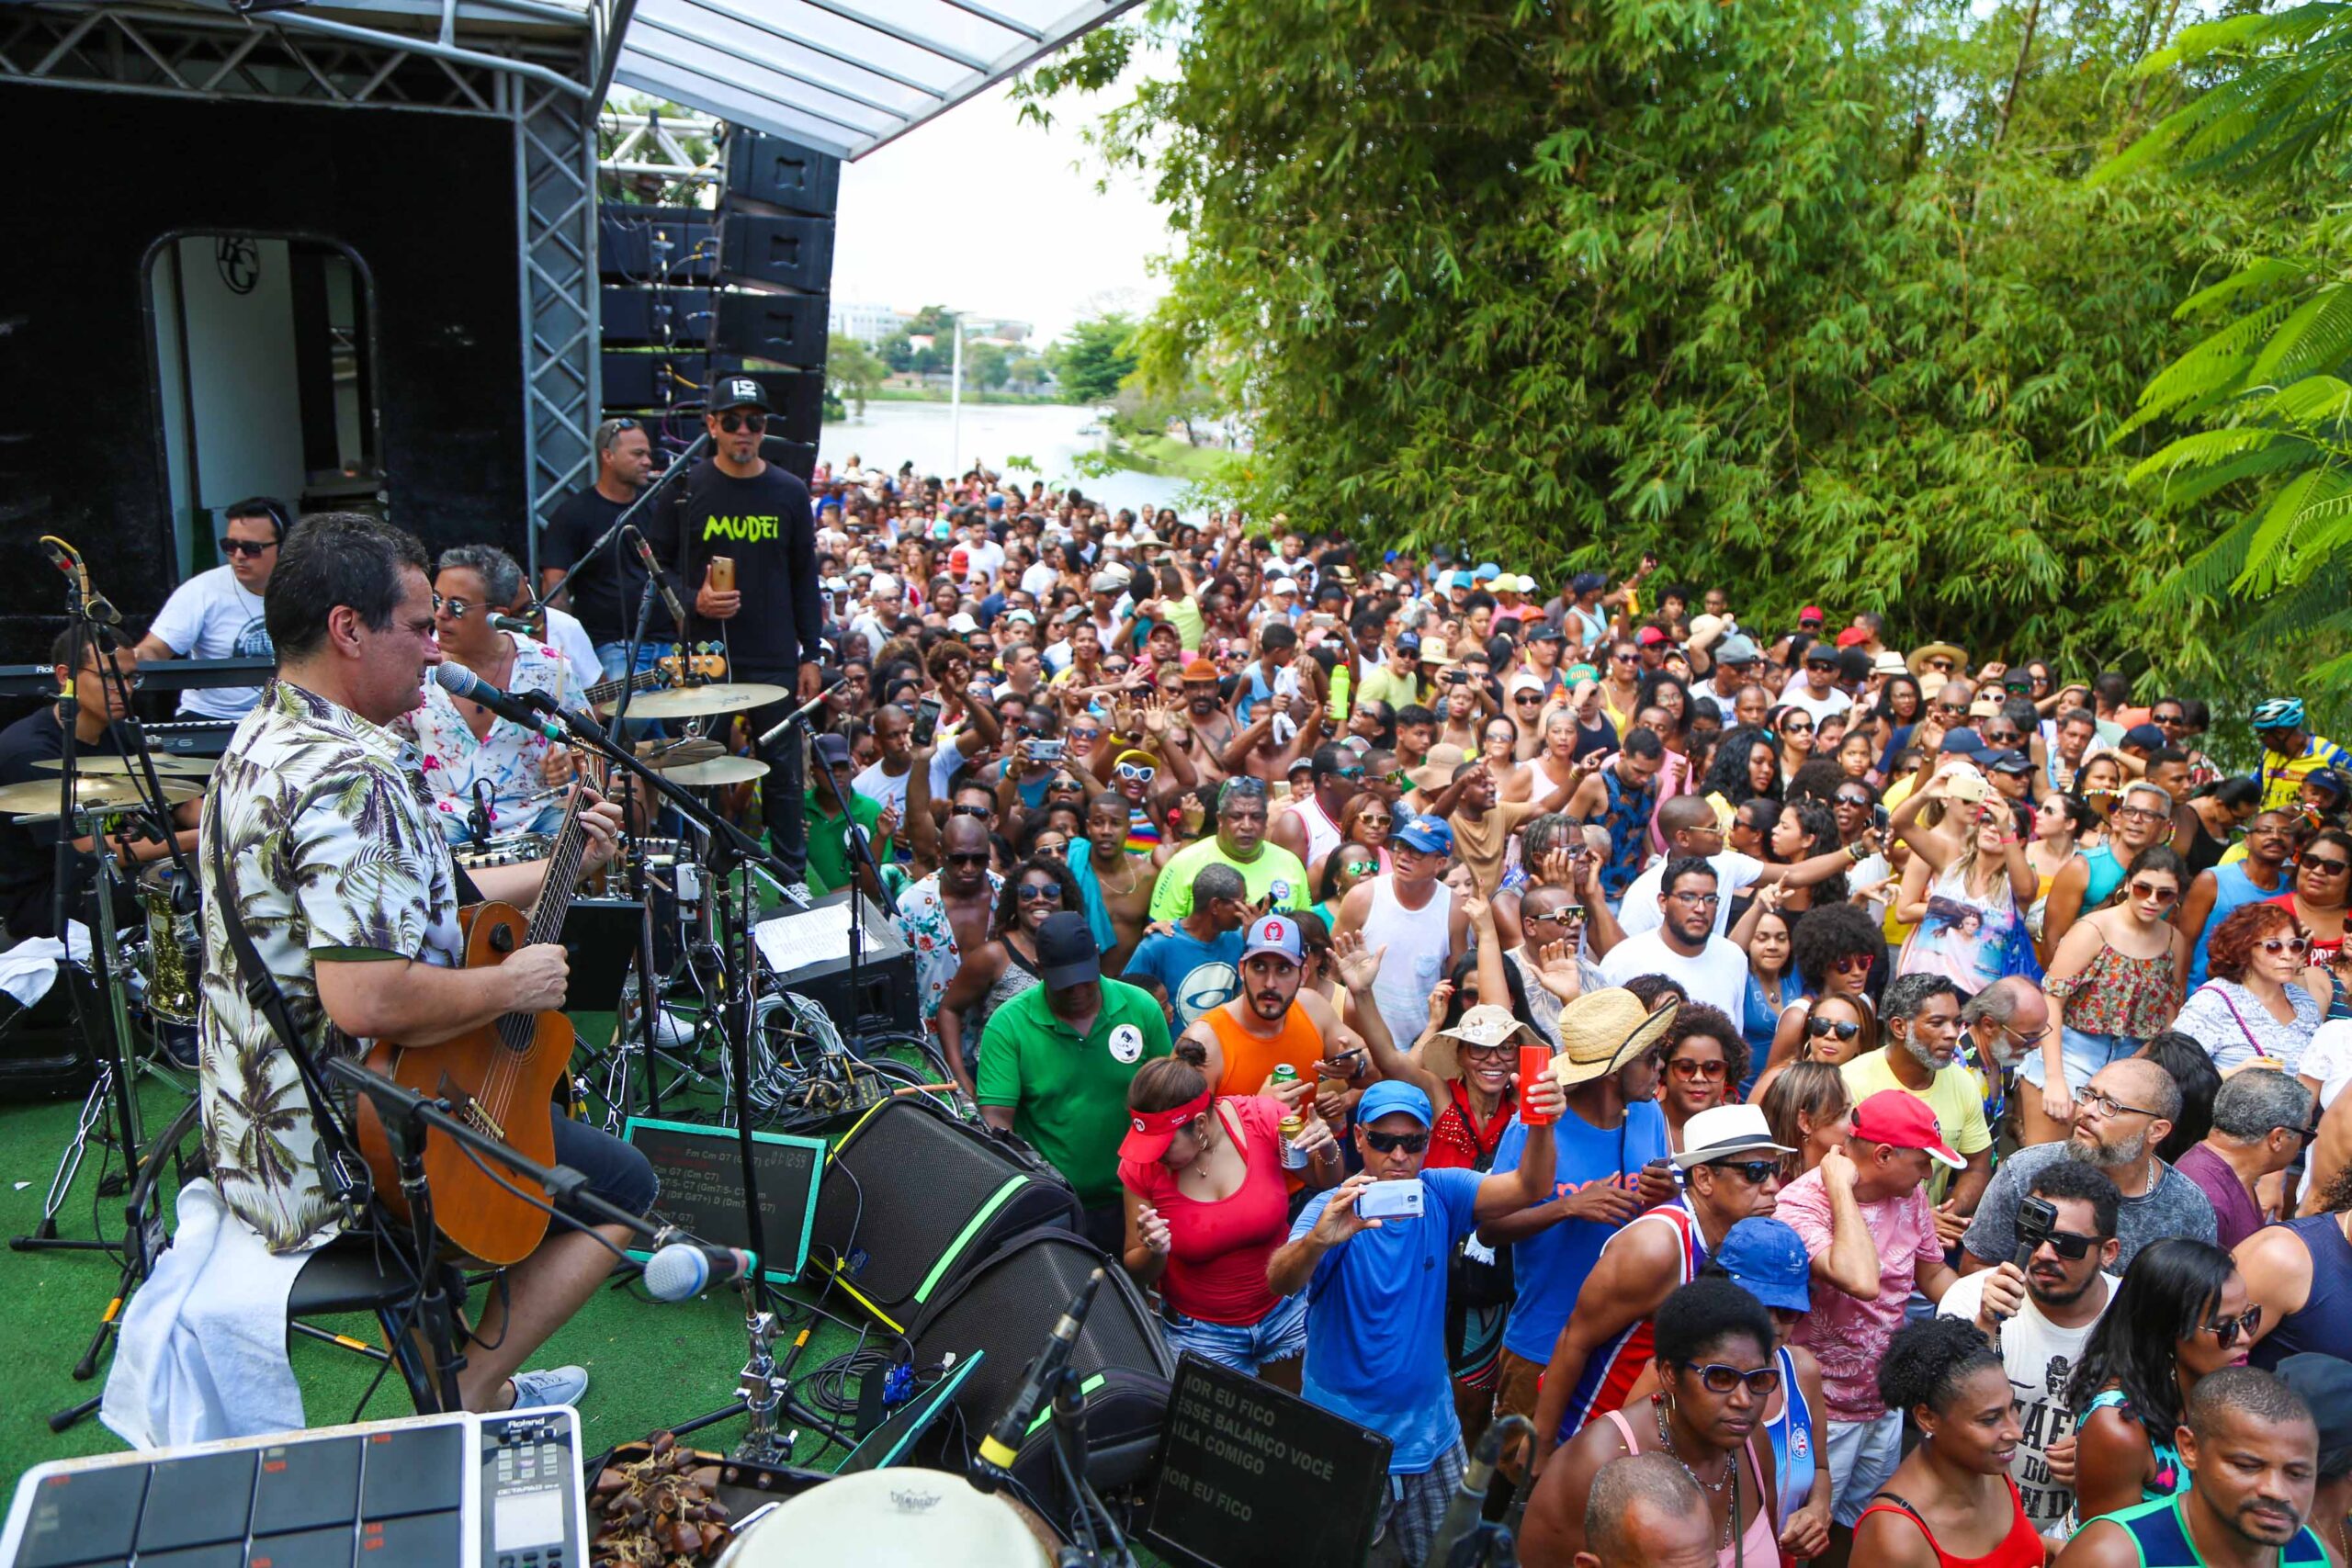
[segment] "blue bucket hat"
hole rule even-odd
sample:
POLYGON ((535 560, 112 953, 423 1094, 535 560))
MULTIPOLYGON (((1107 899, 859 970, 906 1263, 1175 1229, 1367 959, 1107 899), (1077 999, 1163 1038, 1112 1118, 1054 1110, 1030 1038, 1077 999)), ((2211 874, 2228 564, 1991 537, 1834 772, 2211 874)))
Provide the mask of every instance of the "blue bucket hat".
POLYGON ((1810 1260, 1803 1242, 1789 1224, 1770 1217, 1743 1219, 1731 1227, 1712 1258, 1738 1284, 1766 1306, 1798 1312, 1810 1312, 1810 1260))

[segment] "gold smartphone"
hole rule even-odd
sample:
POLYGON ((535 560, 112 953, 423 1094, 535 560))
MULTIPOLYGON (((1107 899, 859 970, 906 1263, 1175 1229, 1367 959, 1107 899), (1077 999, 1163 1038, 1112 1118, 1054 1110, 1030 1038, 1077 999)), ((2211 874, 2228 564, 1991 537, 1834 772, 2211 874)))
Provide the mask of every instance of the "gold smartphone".
POLYGON ((716 592, 729 592, 735 589, 735 563, 731 558, 721 556, 713 556, 708 562, 708 584, 716 592))

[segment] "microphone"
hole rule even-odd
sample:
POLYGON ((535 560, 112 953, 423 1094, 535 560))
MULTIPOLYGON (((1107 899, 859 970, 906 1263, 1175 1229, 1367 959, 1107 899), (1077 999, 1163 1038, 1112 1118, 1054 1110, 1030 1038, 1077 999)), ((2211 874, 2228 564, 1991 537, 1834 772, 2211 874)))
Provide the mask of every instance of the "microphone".
POLYGON ((816 696, 796 708, 769 730, 758 738, 756 745, 763 749, 777 743, 791 726, 804 718, 822 704, 826 697, 845 680, 845 675, 822 687, 816 696))
POLYGON ((1104 1276, 1102 1268, 1094 1269, 1058 1320, 1044 1348, 1031 1362, 1022 1387, 981 1443, 978 1459, 970 1479, 984 1492, 995 1492, 1016 1458, 1018 1450, 1038 1410, 1069 1365, 1080 1332, 1104 1276))
POLYGON ((1534 1428, 1527 1417, 1512 1415, 1492 1422, 1482 1435, 1435 1532, 1422 1568, 1443 1568, 1454 1552, 1455 1548, 1479 1528, 1484 1506, 1501 1459, 1505 1438, 1515 1434, 1532 1439, 1534 1428))
POLYGON ((454 662, 445 661, 434 667, 431 678, 449 694, 471 701, 509 720, 545 736, 551 740, 563 740, 564 733, 530 697, 513 695, 482 681, 470 671, 454 662))
POLYGON ((658 1248, 647 1261, 642 1271, 648 1292, 655 1300, 671 1303, 687 1300, 713 1285, 726 1285, 753 1274, 758 1265, 754 1254, 734 1248, 708 1247, 686 1241, 673 1241, 658 1248))
POLYGON ((76 548, 56 536, 44 536, 40 539, 45 552, 61 571, 74 581, 84 615, 90 620, 109 625, 119 625, 121 615, 111 604, 95 592, 85 565, 76 548))
POLYGON ((493 614, 489 618, 490 625, 495 628, 512 633, 534 637, 539 636, 538 629, 530 619, 500 614, 493 614))
POLYGON ((682 637, 685 634, 689 624, 685 611, 669 580, 662 569, 648 540, 632 524, 626 529, 640 562, 656 586, 682 637))

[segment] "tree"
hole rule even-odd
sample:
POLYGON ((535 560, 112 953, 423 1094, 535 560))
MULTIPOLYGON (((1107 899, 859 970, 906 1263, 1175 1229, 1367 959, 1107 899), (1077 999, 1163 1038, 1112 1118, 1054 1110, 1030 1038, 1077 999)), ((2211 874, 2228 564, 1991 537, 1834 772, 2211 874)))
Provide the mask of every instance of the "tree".
POLYGON ((1079 321, 1046 350, 1046 358, 1062 388, 1065 401, 1091 405, 1107 402, 1116 394, 1121 380, 1137 367, 1138 360, 1130 344, 1136 323, 1123 312, 1114 312, 1079 321))
POLYGON ((967 343, 965 351, 965 373, 967 382, 984 389, 1001 389, 1010 379, 1010 355, 1002 345, 992 343, 967 343))
POLYGON ((863 418, 869 397, 888 373, 887 365, 855 340, 839 336, 829 341, 826 370, 827 394, 855 406, 857 415, 863 418))
POLYGON ((2106 85, 2137 53, 2143 6, 1866 6, 1863 0, 1463 0, 1446 6, 1330 6, 1315 0, 1159 0, 1141 25, 1101 29, 1034 75, 1032 106, 1116 81, 1147 38, 1177 62, 1096 124, 1106 158, 1148 169, 1186 244, 1166 265, 1171 288, 1133 340, 1140 367, 1165 385, 1197 363, 1254 430, 1254 455, 1232 467, 1245 510, 1330 517, 1382 546, 1458 544, 1557 579, 1581 565, 1623 570, 1655 547, 1679 579, 1730 586, 1744 621, 1769 626, 1834 585, 1842 608, 1888 613, 1898 640, 1944 634, 1973 647, 2144 666, 2165 634, 2138 604, 2196 541, 2144 508, 2122 480, 2146 446, 2107 446, 2140 383, 2181 344, 2170 302, 2257 230, 2245 204, 2082 183, 2132 108, 2106 85))
POLYGON ((2210 84, 2098 172, 2098 180, 2124 185, 2149 169, 2207 190, 2256 192, 2297 220, 2276 243, 2236 256, 2234 270, 2181 300, 2178 313, 2212 330, 2146 384, 2126 433, 2165 424, 2189 427, 2132 470, 2168 512, 2194 529, 2213 510, 2222 525, 2147 599, 2150 613, 2176 630, 2182 665, 2201 673, 2292 685, 2343 716, 2352 697, 2352 249, 2336 197, 2352 165, 2343 107, 2352 71, 2352 14, 2338 5, 2307 4, 2271 15, 2249 14, 2191 28, 2141 65, 2142 85, 2186 73, 2210 84))

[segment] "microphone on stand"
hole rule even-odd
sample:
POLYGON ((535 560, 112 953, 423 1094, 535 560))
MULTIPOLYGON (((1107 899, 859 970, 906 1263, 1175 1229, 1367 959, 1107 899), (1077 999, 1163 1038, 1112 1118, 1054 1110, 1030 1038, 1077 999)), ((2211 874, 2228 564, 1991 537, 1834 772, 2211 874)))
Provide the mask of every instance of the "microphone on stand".
POLYGON ((561 727, 550 719, 547 711, 529 698, 514 695, 487 683, 463 666, 446 660, 433 668, 432 677, 435 683, 454 696, 471 701, 503 717, 559 742, 565 738, 561 727))
POLYGON ((637 555, 672 615, 681 638, 687 635, 688 624, 686 614, 667 575, 661 567, 648 540, 633 524, 623 530, 630 538, 637 555))
POLYGON ((59 570, 75 581, 84 615, 90 620, 109 625, 119 625, 121 618, 115 607, 94 591, 86 566, 77 550, 63 540, 52 536, 44 536, 40 539, 45 552, 59 570))
POLYGON ((1091 1272, 1055 1325, 1046 1343, 1028 1367, 1023 1383, 980 1444, 978 1458, 968 1477, 981 1491, 993 1493, 1002 1484, 1041 1404, 1047 1399, 1069 1363, 1077 1339, 1105 1272, 1099 1267, 1091 1272))
POLYGON ((759 1267, 755 1255, 737 1248, 709 1247, 680 1239, 659 1247, 645 1263, 642 1273, 649 1294, 660 1302, 677 1302, 689 1299, 714 1285, 727 1285, 750 1275, 759 1267))
POLYGON ((1508 1436, 1523 1436, 1532 1441, 1534 1428, 1525 1416, 1509 1416, 1488 1425, 1449 1500, 1423 1563, 1423 1568, 1445 1568, 1457 1547, 1479 1529, 1482 1513, 1508 1436))
POLYGON ((540 635, 538 627, 529 619, 503 614, 493 614, 489 618, 490 625, 498 629, 526 636, 537 637, 540 635))
POLYGON ((792 725, 801 720, 815 710, 835 688, 841 685, 845 677, 842 677, 822 687, 817 695, 796 708, 769 730, 758 738, 756 745, 763 749, 778 742, 792 725))

